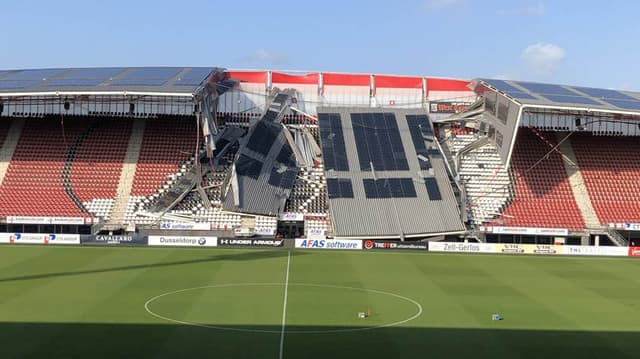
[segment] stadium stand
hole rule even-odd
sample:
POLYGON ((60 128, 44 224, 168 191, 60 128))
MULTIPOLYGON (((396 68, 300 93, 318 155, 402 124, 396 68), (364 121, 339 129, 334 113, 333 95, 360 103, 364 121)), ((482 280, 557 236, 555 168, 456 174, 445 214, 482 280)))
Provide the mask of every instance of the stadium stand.
POLYGON ((147 196, 151 194, 163 185, 169 175, 178 172, 180 163, 190 158, 194 152, 196 144, 196 124, 194 118, 160 118, 146 121, 153 121, 146 127, 134 180, 131 196, 147 196))
POLYGON ((53 216, 92 217, 98 214, 109 215, 109 201, 114 198, 125 151, 118 145, 123 141, 127 141, 130 122, 119 119, 72 117, 63 119, 46 117, 28 119, 23 130, 1 186, 0 195, 3 199, 0 205, 0 216, 53 216))
POLYGON ((581 230, 585 227, 584 221, 576 203, 563 163, 562 156, 556 151, 551 150, 547 143, 557 144, 550 132, 539 132, 546 140, 539 137, 534 130, 527 128, 519 128, 516 143, 514 148, 511 166, 515 182, 514 187, 515 192, 512 203, 507 207, 498 221, 493 221, 494 225, 565 228, 573 230, 581 230))
POLYGON ((638 159, 640 152, 640 144, 636 137, 601 136, 588 133, 577 133, 572 136, 571 140, 586 187, 597 215, 602 224, 615 223, 640 223, 640 163, 638 159))

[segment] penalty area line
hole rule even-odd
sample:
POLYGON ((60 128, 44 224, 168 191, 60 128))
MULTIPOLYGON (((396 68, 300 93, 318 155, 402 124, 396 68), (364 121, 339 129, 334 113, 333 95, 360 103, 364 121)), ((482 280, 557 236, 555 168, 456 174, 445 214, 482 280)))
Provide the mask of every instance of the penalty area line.
POLYGON ((283 359, 284 351, 283 352, 284 346, 284 341, 286 322, 286 313, 288 293, 289 276, 291 255, 291 250, 288 251, 287 262, 286 274, 285 281, 285 286, 284 295, 282 317, 280 337, 279 354, 279 359, 283 359))

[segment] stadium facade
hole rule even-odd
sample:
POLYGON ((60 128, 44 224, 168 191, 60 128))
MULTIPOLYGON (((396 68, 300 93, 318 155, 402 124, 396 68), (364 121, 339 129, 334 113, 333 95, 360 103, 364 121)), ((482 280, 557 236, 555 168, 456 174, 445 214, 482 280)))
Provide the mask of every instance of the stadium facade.
POLYGON ((0 231, 27 233, 113 233, 136 232, 150 235, 182 231, 231 236, 430 240, 449 238, 546 243, 627 245, 640 227, 638 140, 640 117, 640 93, 528 82, 483 79, 469 80, 397 75, 227 70, 222 68, 151 67, 147 68, 80 68, 0 71, 0 231))

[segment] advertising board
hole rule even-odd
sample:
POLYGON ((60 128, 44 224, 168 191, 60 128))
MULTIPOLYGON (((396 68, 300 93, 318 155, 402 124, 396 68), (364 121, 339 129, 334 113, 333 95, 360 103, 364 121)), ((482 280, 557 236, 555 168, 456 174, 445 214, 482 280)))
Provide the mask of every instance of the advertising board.
POLYGON ((219 238, 218 241, 218 246, 233 246, 256 247, 279 247, 283 245, 283 240, 275 239, 264 239, 248 238, 244 239, 228 238, 219 238))
POLYGON ((335 249, 358 250, 362 250, 362 240, 332 239, 299 239, 295 239, 295 248, 318 249, 335 249))
POLYGON ((490 243, 474 243, 452 242, 443 242, 430 241, 428 244, 428 250, 435 252, 447 252, 470 253, 496 253, 496 244, 490 243))
MULTIPOLYGON (((589 256, 627 256, 630 250, 626 247, 602 246, 589 246, 567 245, 562 246, 563 251, 562 253, 566 255, 589 256)), ((640 252, 637 254, 640 255, 640 252)))
POLYGON ((151 246, 182 246, 205 247, 217 247, 217 237, 211 236, 148 236, 148 244, 151 246))
POLYGON ((497 234, 503 234, 526 235, 532 235, 555 236, 568 236, 568 229, 564 228, 547 228, 525 227, 506 227, 494 226, 492 229, 492 233, 497 234))
POLYGON ((391 250, 389 249, 400 250, 427 250, 427 242, 405 242, 395 241, 373 240, 363 240, 363 248, 368 250, 372 249, 391 250))
POLYGON ((526 244, 507 243, 505 244, 501 243, 496 245, 496 249, 497 253, 518 254, 543 254, 550 255, 563 254, 563 250, 562 245, 526 244))
POLYGON ((160 224, 160 229, 169 230, 211 230, 211 225, 208 223, 202 223, 180 222, 168 222, 160 224))
POLYGON ((48 234, 45 240, 44 244, 59 245, 76 245, 80 244, 80 235, 74 234, 48 234))
POLYGON ((81 235, 80 238, 81 244, 87 244, 110 245, 146 245, 147 243, 146 237, 135 235, 81 235))

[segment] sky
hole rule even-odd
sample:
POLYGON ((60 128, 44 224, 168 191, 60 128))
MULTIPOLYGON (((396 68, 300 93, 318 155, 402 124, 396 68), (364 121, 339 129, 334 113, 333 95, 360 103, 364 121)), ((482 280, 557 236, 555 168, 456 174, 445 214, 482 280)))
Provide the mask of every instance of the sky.
POLYGON ((214 66, 226 68, 368 73, 449 77, 467 79, 480 77, 535 81, 640 91, 640 48, 639 1, 555 0, 449 0, 289 1, 193 0, 185 1, 145 0, 113 1, 69 0, 5 0, 0 13, 0 69, 115 66, 214 66))

